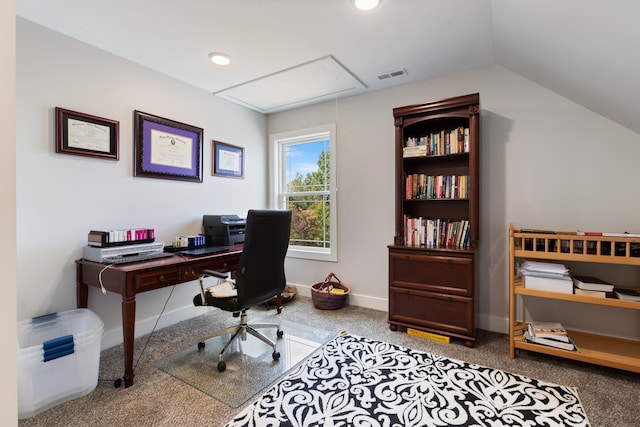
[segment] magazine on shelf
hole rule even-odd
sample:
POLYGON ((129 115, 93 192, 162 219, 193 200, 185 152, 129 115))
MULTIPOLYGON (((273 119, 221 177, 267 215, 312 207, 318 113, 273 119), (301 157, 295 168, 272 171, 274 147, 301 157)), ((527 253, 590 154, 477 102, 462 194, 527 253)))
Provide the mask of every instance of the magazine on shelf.
POLYGON ((533 334, 531 328, 524 331, 524 337, 527 342, 548 346, 569 351, 576 351, 578 350, 576 346, 568 335, 563 336, 547 337, 537 336, 533 334))
POLYGON ((528 329, 531 335, 538 338, 546 338, 557 339, 566 342, 570 342, 567 332, 560 322, 539 322, 533 321, 528 324, 528 329))

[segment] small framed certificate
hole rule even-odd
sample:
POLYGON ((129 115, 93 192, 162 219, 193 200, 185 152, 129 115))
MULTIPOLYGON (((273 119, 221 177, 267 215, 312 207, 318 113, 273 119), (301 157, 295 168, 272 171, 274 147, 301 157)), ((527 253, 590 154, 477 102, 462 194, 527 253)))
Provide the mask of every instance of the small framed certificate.
POLYGON ((203 182, 202 171, 203 158, 202 149, 203 128, 201 128, 145 113, 135 110, 134 115, 134 135, 135 145, 134 176, 199 182, 203 182))
POLYGON ((56 106, 55 111, 56 135, 56 152, 59 153, 104 158, 112 160, 119 160, 119 123, 120 122, 65 109, 56 106))
POLYGON ((244 148, 213 140, 212 143, 212 149, 213 157, 212 161, 213 165, 212 170, 212 175, 219 176, 244 179, 244 148))

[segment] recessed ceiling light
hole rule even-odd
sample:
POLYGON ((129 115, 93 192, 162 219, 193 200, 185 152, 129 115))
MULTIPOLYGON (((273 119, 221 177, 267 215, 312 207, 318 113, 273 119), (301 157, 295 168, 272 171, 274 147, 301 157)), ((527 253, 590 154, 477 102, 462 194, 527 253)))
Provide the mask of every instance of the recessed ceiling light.
POLYGON ((210 60, 214 63, 218 65, 228 65, 231 61, 231 60, 230 56, 224 53, 220 52, 213 52, 209 54, 209 56, 210 60))
POLYGON ((382 0, 352 0, 354 5, 357 9, 363 10, 365 11, 373 9, 379 5, 381 1, 382 0))

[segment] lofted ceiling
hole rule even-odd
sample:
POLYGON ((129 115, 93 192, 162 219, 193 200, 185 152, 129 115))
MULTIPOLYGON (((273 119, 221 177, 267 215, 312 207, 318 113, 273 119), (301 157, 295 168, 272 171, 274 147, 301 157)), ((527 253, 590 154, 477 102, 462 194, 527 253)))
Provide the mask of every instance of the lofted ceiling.
POLYGON ((349 0, 122 0, 96 1, 66 0, 16 0, 16 12, 19 16, 200 88, 218 96, 265 114, 448 74, 485 65, 496 64, 521 75, 640 134, 640 24, 640 0, 383 0, 378 8, 367 12, 356 10, 349 0), (207 56, 214 51, 223 51, 233 58, 227 67, 213 65, 207 56))

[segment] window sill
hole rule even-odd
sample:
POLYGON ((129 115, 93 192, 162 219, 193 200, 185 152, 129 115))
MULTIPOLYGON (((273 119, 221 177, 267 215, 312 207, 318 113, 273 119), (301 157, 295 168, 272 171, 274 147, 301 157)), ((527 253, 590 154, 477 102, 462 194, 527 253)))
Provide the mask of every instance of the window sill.
POLYGON ((331 252, 332 251, 324 249, 310 248, 306 249, 298 247, 292 247, 290 246, 287 253, 287 257, 293 258, 315 260, 320 261, 337 262, 337 255, 335 251, 331 252))

